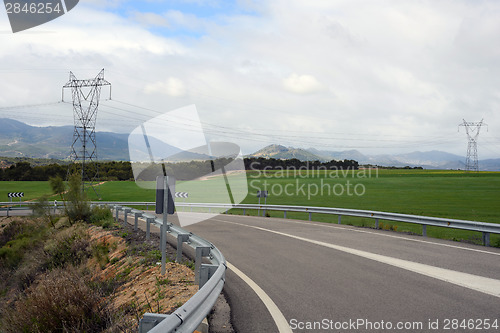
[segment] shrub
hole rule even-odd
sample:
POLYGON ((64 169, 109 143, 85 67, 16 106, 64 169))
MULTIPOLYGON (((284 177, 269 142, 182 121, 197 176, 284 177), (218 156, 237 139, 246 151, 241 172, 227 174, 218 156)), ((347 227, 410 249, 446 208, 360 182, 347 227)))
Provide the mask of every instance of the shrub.
POLYGON ((96 241, 92 246, 92 254, 99 264, 100 264, 101 268, 105 268, 103 267, 110 262, 109 255, 111 249, 116 248, 116 243, 111 244, 105 239, 102 240, 96 241))
POLYGON ((4 244, 0 249, 0 267, 5 267, 14 268, 19 265, 25 253, 38 244, 47 235, 48 226, 42 223, 38 220, 33 221, 13 222, 12 224, 5 228, 1 235, 0 244, 4 244))
POLYGON ((81 180, 78 174, 73 174, 69 179, 69 188, 65 195, 67 203, 65 207, 67 216, 72 223, 79 221, 89 221, 91 214, 90 204, 84 192, 82 187, 81 180))
POLYGON ((112 321, 111 312, 106 303, 102 301, 99 291, 91 288, 74 268, 57 269, 42 276, 34 285, 27 289, 26 296, 15 303, 13 311, 7 312, 4 318, 2 328, 4 332, 100 332, 106 329, 112 321))
POLYGON ((25 227, 25 223, 22 222, 18 220, 14 220, 16 221, 13 221, 4 228, 3 228, 1 233, 0 231, 0 247, 2 247, 6 244, 13 239, 15 239, 18 235, 22 233, 25 227))
POLYGON ((96 206, 92 208, 90 218, 90 223, 105 228, 111 228, 115 226, 115 221, 114 223, 113 215, 110 209, 106 207, 100 207, 96 206))
POLYGON ((50 257, 45 266, 49 269, 60 267, 64 267, 69 264, 76 266, 80 264, 91 255, 90 245, 88 237, 80 226, 79 224, 64 230, 55 235, 53 239, 47 241, 44 248, 45 253, 50 257))
POLYGON ((48 201, 49 197, 48 195, 41 195, 43 196, 39 197, 33 206, 33 216, 42 218, 46 221, 49 222, 54 228, 54 221, 51 213, 52 209, 52 208, 48 201))

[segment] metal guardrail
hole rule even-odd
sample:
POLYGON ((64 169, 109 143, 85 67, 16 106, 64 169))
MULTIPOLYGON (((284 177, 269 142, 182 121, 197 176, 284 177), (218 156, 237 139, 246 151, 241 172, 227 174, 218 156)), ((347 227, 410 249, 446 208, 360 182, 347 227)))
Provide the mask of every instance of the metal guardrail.
POLYGON ((369 218, 375 219, 375 227, 378 228, 379 220, 398 221, 422 225, 422 232, 423 236, 427 236, 427 225, 448 228, 482 232, 485 246, 490 246, 490 233, 500 234, 500 223, 491 223, 454 219, 402 214, 367 210, 346 209, 340 208, 303 206, 273 205, 241 204, 234 205, 226 204, 184 203, 180 202, 175 205, 181 207, 204 208, 212 208, 225 209, 226 213, 230 209, 242 209, 244 216, 247 209, 254 210, 262 210, 264 216, 267 210, 272 211, 283 211, 285 219, 287 212, 295 212, 308 213, 311 221, 313 213, 338 215, 338 224, 341 224, 341 220, 342 216, 351 216, 369 218))
MULTIPOLYGON (((211 310, 223 288, 225 279, 226 263, 225 259, 221 252, 210 242, 169 222, 165 228, 166 232, 177 239, 177 262, 180 262, 182 258, 182 247, 185 242, 195 250, 195 277, 200 287, 199 291, 186 302, 186 303, 171 314, 164 314, 146 313, 140 321, 139 330, 140 333, 151 332, 151 333, 182 332, 191 333, 196 330, 211 310), (203 257, 207 257, 211 264, 202 264, 203 257)), ((162 219, 150 214, 124 206, 118 205, 113 206, 115 218, 118 222, 119 212, 123 213, 124 224, 128 222, 128 214, 135 217, 134 230, 137 230, 139 218, 143 218, 147 223, 146 238, 150 239, 150 225, 152 224, 161 228, 163 223, 162 219)), ((91 203, 106 206, 110 206, 105 203, 99 202, 91 203)))
MULTIPOLYGON (((362 210, 338 208, 324 207, 301 206, 275 205, 241 204, 234 205, 230 204, 202 203, 196 203, 176 202, 176 207, 207 208, 219 208, 228 211, 231 209, 242 209, 244 215, 246 209, 255 210, 262 210, 264 216, 267 210, 274 211, 283 211, 285 219, 288 212, 296 212, 309 213, 309 220, 311 220, 313 213, 338 215, 338 224, 341 224, 341 220, 342 216, 351 216, 369 218, 375 219, 375 227, 378 228, 379 220, 385 220, 405 222, 422 225, 422 235, 427 236, 427 225, 456 229, 460 229, 481 232, 483 235, 483 241, 486 247, 490 245, 490 233, 500 234, 500 223, 492 223, 455 219, 431 217, 366 210, 362 210)), ((117 205, 154 206, 155 202, 92 202, 98 204, 117 205)), ((0 203, 0 205, 9 204, 13 203, 0 203)))

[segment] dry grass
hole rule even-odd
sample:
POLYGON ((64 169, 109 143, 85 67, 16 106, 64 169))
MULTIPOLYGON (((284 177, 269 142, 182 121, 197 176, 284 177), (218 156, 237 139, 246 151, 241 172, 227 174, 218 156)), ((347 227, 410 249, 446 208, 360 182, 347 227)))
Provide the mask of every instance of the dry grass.
POLYGON ((17 301, 13 309, 5 314, 3 331, 8 332, 100 332, 112 325, 112 315, 107 303, 103 301, 99 290, 91 288, 77 269, 73 267, 68 267, 64 269, 58 268, 40 276, 34 284, 26 290, 25 296, 17 301))

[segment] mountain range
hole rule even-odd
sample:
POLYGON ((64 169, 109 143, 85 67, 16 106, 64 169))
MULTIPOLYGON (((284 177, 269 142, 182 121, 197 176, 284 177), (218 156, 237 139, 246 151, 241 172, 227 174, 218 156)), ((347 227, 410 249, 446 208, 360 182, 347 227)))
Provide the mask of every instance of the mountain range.
MULTIPOLYGON (((414 167, 422 167, 428 169, 465 169, 465 157, 435 150, 426 152, 415 152, 399 154, 366 155, 356 150, 337 151, 321 150, 313 148, 306 149, 290 147, 275 144, 263 148, 252 154, 248 155, 250 157, 258 157, 282 159, 296 158, 303 161, 307 161, 318 160, 322 161, 337 160, 357 160, 361 165, 372 164, 370 165, 403 167, 407 166, 414 167)), ((484 171, 500 171, 500 159, 488 159, 479 161, 480 169, 484 171)))
MULTIPOLYGON (((274 144, 265 147, 247 156, 282 159, 289 159, 294 158, 304 161, 318 160, 322 161, 337 160, 355 160, 362 164, 402 167, 407 166, 413 167, 418 166, 429 169, 465 169, 465 157, 456 155, 441 151, 415 152, 400 154, 366 155, 356 150, 337 151, 319 150, 314 148, 304 149, 274 144)), ((74 126, 61 126, 37 127, 28 125, 19 121, 0 117, 0 156, 11 157, 20 157, 43 158, 68 159, 70 155, 74 126)), ((124 134, 108 132, 96 132, 96 137, 98 144, 98 159, 124 161, 129 160, 128 134, 124 134)), ((180 152, 177 148, 169 146, 162 142, 149 139, 153 148, 157 146, 168 155, 179 152, 179 156, 186 155, 181 160, 187 157, 192 157, 195 152, 180 152)), ((479 161, 480 169, 486 171, 500 171, 500 159, 488 159, 479 161)))
MULTIPOLYGON (((4 118, 0 118, 0 156, 11 157, 20 157, 43 158, 66 159, 70 157, 74 126, 59 126, 39 127, 31 126, 15 120, 4 118)), ((98 142, 98 158, 108 160, 128 160, 128 135, 109 132, 96 132, 96 139, 98 142)))

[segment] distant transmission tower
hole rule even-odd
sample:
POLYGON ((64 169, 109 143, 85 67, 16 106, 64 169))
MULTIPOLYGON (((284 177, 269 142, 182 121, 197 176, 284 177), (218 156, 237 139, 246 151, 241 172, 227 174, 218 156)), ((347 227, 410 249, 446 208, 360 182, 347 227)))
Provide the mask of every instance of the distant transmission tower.
POLYGON ((63 92, 62 99, 64 103, 64 88, 71 88, 74 119, 74 130, 72 146, 71 158, 74 170, 68 169, 68 173, 76 172, 78 163, 81 163, 81 171, 82 192, 88 188, 91 187, 99 199, 99 195, 93 184, 99 179, 97 152, 97 145, 95 133, 95 129, 98 109, 102 86, 110 86, 110 100, 111 98, 111 84, 104 79, 104 68, 94 79, 78 80, 71 71, 68 83, 63 86, 63 92))
POLYGON ((460 129, 460 126, 464 126, 466 130, 466 133, 468 137, 468 141, 466 163, 466 171, 479 171, 478 162, 477 145, 477 141, 481 127, 487 125, 483 123, 483 119, 479 122, 466 122, 464 119, 462 124, 458 124, 460 129))

